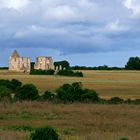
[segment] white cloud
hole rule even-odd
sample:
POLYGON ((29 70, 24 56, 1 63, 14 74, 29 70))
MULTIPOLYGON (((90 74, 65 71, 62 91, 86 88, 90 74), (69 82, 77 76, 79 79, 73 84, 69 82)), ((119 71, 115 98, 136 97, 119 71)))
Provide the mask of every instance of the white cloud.
POLYGON ((0 0, 0 7, 3 8, 7 8, 12 9, 19 10, 28 5, 30 2, 29 0, 0 0))
POLYGON ((76 14, 73 7, 73 10, 72 7, 71 7, 67 5, 60 5, 62 6, 52 7, 48 8, 45 13, 45 16, 48 18, 56 19, 63 20, 70 20, 74 18, 76 18, 76 14))
POLYGON ((124 31, 128 30, 128 27, 125 25, 126 26, 122 25, 121 24, 119 19, 117 19, 113 22, 110 22, 106 27, 107 30, 117 32, 124 31))
POLYGON ((139 17, 140 15, 140 0, 124 0, 124 2, 123 2, 125 7, 132 11, 133 14, 131 15, 134 17, 139 17))

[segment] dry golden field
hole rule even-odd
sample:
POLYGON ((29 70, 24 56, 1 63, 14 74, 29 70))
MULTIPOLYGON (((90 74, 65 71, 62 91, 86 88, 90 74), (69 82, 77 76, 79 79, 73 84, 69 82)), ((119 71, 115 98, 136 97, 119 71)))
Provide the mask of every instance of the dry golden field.
POLYGON ((34 128, 49 125, 55 127, 60 136, 62 140, 118 140, 122 137, 126 137, 130 140, 140 140, 140 106, 132 105, 106 105, 84 104, 77 103, 73 104, 53 104, 45 102, 21 102, 23 103, 4 104, 0 103, 0 140, 28 140, 30 134, 29 131, 20 131, 14 128, 26 126, 34 128))
POLYGON ((49 90, 54 91, 61 85, 65 83, 79 82, 83 82, 82 83, 85 88, 89 88, 94 89, 98 92, 99 96, 105 98, 109 98, 113 96, 118 96, 126 99, 129 98, 133 99, 138 98, 140 98, 140 71, 83 71, 84 75, 84 77, 82 78, 71 77, 55 76, 42 76, 30 75, 22 73, 16 73, 5 71, 0 71, 0 78, 6 79, 10 79, 15 78, 21 80, 24 84, 27 83, 32 83, 36 85, 39 90, 40 94, 44 93, 45 90, 49 90))
MULTIPOLYGON (((140 140, 140 105, 106 105, 84 104, 77 103, 71 104, 55 104, 44 102, 29 102, 5 103, 0 102, 0 140, 28 140, 30 133, 29 131, 23 131, 23 129, 27 129, 50 125, 56 128, 62 140, 118 140, 122 137, 127 137, 131 140, 140 140)), ((136 71, 83 71, 84 75, 84 78, 67 77, 55 76, 35 76, 22 73, 16 73, 5 71, 0 71, 0 79, 10 79, 15 78, 20 80, 24 83, 32 83, 36 85, 41 93, 47 90, 55 91, 58 87, 64 83, 82 82, 84 87, 94 89, 97 91, 100 97, 109 98, 113 96, 118 96, 124 98, 140 98, 140 72, 136 71)))

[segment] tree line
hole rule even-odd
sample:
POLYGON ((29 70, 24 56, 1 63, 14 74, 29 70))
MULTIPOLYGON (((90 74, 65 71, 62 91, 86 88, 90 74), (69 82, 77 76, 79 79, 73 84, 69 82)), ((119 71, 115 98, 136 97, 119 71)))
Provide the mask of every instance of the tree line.
POLYGON ((140 58, 138 57, 130 57, 128 60, 128 61, 125 66, 126 67, 110 67, 106 65, 95 67, 80 66, 76 65, 78 66, 74 66, 70 68, 73 70, 140 70, 140 58))

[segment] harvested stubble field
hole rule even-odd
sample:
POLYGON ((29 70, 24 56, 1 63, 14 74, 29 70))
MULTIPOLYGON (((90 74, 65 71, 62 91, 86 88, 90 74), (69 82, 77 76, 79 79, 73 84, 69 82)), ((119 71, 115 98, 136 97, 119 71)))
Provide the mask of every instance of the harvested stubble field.
MULTIPOLYGON (((3 102, 5 103, 0 103, 0 140, 27 140, 31 132, 24 130, 31 130, 37 127, 48 125, 55 127, 61 136, 62 140, 119 140, 120 137, 127 137, 131 140, 140 140, 140 106, 132 105, 106 105, 84 104, 77 103, 73 104, 53 104, 45 102, 27 102, 7 103, 3 102)), ((89 88, 95 89, 98 93, 100 97, 109 98, 113 96, 117 96, 125 98, 140 98, 140 72, 136 71, 83 71, 84 75, 84 78, 67 77, 55 76, 38 76, 30 75, 19 73, 13 73, 5 71, 0 71, 0 75, 1 79, 10 79, 15 78, 20 80, 24 83, 32 83, 36 85, 42 94, 45 90, 50 90, 55 91, 58 87, 64 83, 82 82, 84 87, 89 88)))
POLYGON ((53 104, 45 102, 24 102, 20 103, 18 102, 11 104, 6 104, 0 103, 0 140, 28 140, 30 134, 29 131, 21 131, 24 130, 30 130, 31 128, 42 127, 40 126, 50 125, 56 128, 62 140, 118 140, 122 137, 126 137, 130 140, 140 140, 140 106, 132 105, 106 105, 84 104, 77 103, 71 104, 53 104))
POLYGON ((15 78, 22 81, 24 84, 27 83, 32 83, 36 85, 39 90, 40 93, 42 94, 47 90, 55 91, 59 86, 65 83, 80 82, 82 82, 83 86, 83 87, 88 88, 94 89, 98 92, 99 96, 105 98, 109 98, 114 96, 118 96, 122 98, 129 99, 127 98, 136 99, 140 98, 140 71, 83 71, 84 75, 84 77, 82 78, 73 77, 53 76, 44 76, 30 75, 22 73, 16 73, 5 71, 0 71, 0 78, 6 79, 10 79, 15 78))

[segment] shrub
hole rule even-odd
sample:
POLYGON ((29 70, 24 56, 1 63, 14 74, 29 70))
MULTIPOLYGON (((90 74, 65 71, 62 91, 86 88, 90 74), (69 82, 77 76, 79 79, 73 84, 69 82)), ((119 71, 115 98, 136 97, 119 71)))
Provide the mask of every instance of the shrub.
POLYGON ((54 73, 55 71, 51 69, 49 70, 32 70, 30 74, 35 75, 54 75, 54 73))
POLYGON ((0 81, 0 86, 4 86, 3 85, 9 89, 10 89, 14 92, 19 88, 20 88, 22 84, 19 80, 13 79, 11 81, 2 79, 0 81))
POLYGON ((17 91, 16 95, 15 93, 15 98, 19 100, 34 100, 38 99, 39 96, 37 88, 32 84, 27 84, 23 86, 17 91))
POLYGON ((108 99, 108 103, 113 104, 119 104, 124 102, 124 100, 118 97, 112 97, 109 101, 108 99))
POLYGON ((60 140, 59 137, 59 136, 56 132, 56 130, 51 127, 47 126, 43 128, 39 128, 34 131, 36 132, 31 133, 30 139, 28 140, 60 140))
POLYGON ((69 84, 65 84, 59 88, 58 88, 56 92, 57 92, 57 97, 62 101, 71 101, 69 102, 77 101, 81 100, 81 96, 83 92, 81 85, 81 83, 76 82, 71 85, 69 84))
POLYGON ((56 90, 57 94, 57 97, 62 101, 71 101, 72 100, 71 97, 71 93, 72 89, 70 88, 72 88, 70 84, 64 84, 64 85, 60 87, 56 90))
POLYGON ((99 99, 98 95, 95 90, 85 89, 84 92, 83 96, 82 94, 82 99, 88 101, 98 101, 99 99))
POLYGON ((22 82, 20 82, 20 81, 16 79, 12 79, 11 82, 12 86, 13 84, 12 88, 15 92, 17 90, 22 86, 22 82))
POLYGON ((130 140, 128 138, 124 137, 123 137, 118 140, 130 140))
POLYGON ((82 84, 78 82, 75 82, 71 84, 65 84, 59 88, 58 88, 56 92, 57 92, 57 96, 59 100, 60 98, 60 100, 65 102, 67 101, 71 102, 78 101, 97 101, 99 100, 98 95, 96 92, 96 91, 88 89, 82 89, 82 84))
POLYGON ((128 99, 123 102, 129 104, 133 103, 133 101, 134 100, 128 99))
POLYGON ((78 72, 78 71, 74 73, 74 76, 79 77, 83 77, 83 73, 82 72, 78 72))
POLYGON ((140 105, 140 99, 136 99, 132 101, 134 103, 132 104, 140 105))
POLYGON ((0 100, 4 99, 5 98, 11 99, 11 90, 4 86, 0 86, 0 100))
POLYGON ((81 72, 77 72, 79 71, 75 72, 69 69, 65 69, 67 70, 61 70, 57 72, 57 75, 70 76, 83 77, 83 73, 81 72))
POLYGON ((11 81, 2 79, 0 81, 0 86, 4 86, 8 88, 9 89, 13 89, 13 83, 12 85, 11 81))
POLYGON ((46 100, 53 100, 55 96, 54 94, 49 91, 47 91, 43 94, 45 95, 42 95, 41 99, 46 100))

